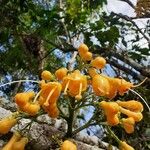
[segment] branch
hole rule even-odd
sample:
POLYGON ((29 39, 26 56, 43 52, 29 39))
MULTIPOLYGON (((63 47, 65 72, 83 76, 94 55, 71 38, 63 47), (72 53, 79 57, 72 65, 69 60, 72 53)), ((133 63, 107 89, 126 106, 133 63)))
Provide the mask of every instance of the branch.
MULTIPOLYGON (((67 46, 65 46, 65 48, 62 47, 62 46, 59 45, 54 43, 54 41, 50 41, 51 40, 43 39, 46 42, 55 47, 55 48, 58 48, 59 50, 62 50, 63 52, 71 52, 72 51, 73 52, 73 51, 76 51, 76 49, 71 44, 65 43, 67 46), (69 48, 66 48, 66 47, 69 47, 69 48)), ((63 43, 64 44, 64 43, 63 43)))
POLYGON ((73 133, 72 128, 73 130, 74 120, 75 110, 74 112, 75 104, 75 99, 70 99, 69 103, 70 101, 69 110, 69 116, 67 120, 66 119, 68 127, 67 130, 67 134, 66 132, 65 137, 70 138, 68 137, 72 137, 73 133))
POLYGON ((118 53, 112 51, 110 52, 111 56, 113 56, 118 59, 124 62, 133 68, 137 71, 139 71, 142 75, 150 78, 150 69, 147 69, 143 66, 133 60, 134 59, 129 58, 129 56, 125 55, 121 55, 118 53))
POLYGON ((72 57, 68 64, 68 70, 71 71, 73 70, 73 65, 76 59, 76 57, 78 53, 77 51, 74 51, 72 55, 72 57))
MULTIPOLYGON (((92 126, 91 122, 92 122, 95 117, 96 117, 97 113, 95 112, 91 118, 90 117, 89 121, 82 126, 72 132, 72 135, 74 135, 78 133, 86 128, 89 128, 87 127, 92 126)), ((94 123, 94 125, 95 125, 95 124, 94 123)))
POLYGON ((135 8, 135 7, 133 3, 129 0, 119 0, 125 2, 130 5, 134 10, 135 8))
POLYGON ((125 72, 126 73, 132 75, 130 76, 134 76, 132 77, 138 80, 142 80, 145 78, 134 71, 132 70, 134 69, 130 69, 127 67, 118 63, 118 62, 113 59, 114 60, 107 60, 110 64, 119 69, 125 72))
POLYGON ((44 47, 43 44, 43 40, 41 40, 39 48, 38 57, 37 55, 38 65, 38 69, 39 79, 41 76, 41 74, 44 68, 45 64, 45 59, 42 58, 44 57, 46 52, 44 47))
POLYGON ((150 45, 150 38, 147 36, 145 34, 138 26, 129 16, 124 15, 120 13, 118 14, 114 12, 112 12, 112 14, 118 16, 118 17, 130 22, 131 23, 132 23, 143 36, 148 42, 150 45))
MULTIPOLYGON (((150 78, 150 69, 146 68, 135 61, 133 59, 129 58, 129 57, 128 55, 124 55, 119 53, 117 53, 115 49, 107 48, 97 48, 94 50, 94 54, 95 53, 105 56, 103 57, 109 57, 111 61, 112 56, 117 59, 120 59, 118 60, 125 62, 123 63, 127 64, 137 71, 141 73, 141 75, 146 77, 150 78)), ((118 63, 118 65, 116 66, 115 64, 115 67, 119 68, 117 67, 122 65, 118 63)), ((131 72, 130 73, 132 76, 131 72)))
MULTIPOLYGON (((130 57, 126 55, 122 55, 116 52, 115 51, 114 49, 99 47, 97 48, 92 52, 95 53, 105 56, 105 57, 112 56, 120 60, 125 62, 127 64, 133 68, 137 71, 141 73, 142 76, 149 77, 150 79, 150 69, 147 69, 143 66, 133 60, 134 59, 128 58, 130 57)), ((58 45, 54 43, 51 41, 45 41, 56 47, 57 48, 58 48, 64 52, 69 52, 76 51, 75 47, 74 49, 72 45, 68 45, 69 48, 63 49, 65 48, 62 48, 58 45)), ((113 66, 114 66, 128 73, 132 76, 136 74, 133 73, 132 75, 128 68, 126 71, 126 67, 121 66, 121 64, 115 64, 111 62, 113 66)), ((139 79, 141 78, 139 77, 138 77, 139 79)))
MULTIPOLYGON (((64 29, 66 36, 67 38, 68 36, 68 40, 69 44, 73 43, 71 41, 71 37, 66 25, 64 19, 61 19, 60 22, 62 25, 64 29)), ((60 9, 63 9, 64 8, 62 0, 59 0, 59 5, 60 9)), ((62 16, 62 12, 59 13, 60 19, 62 16)))

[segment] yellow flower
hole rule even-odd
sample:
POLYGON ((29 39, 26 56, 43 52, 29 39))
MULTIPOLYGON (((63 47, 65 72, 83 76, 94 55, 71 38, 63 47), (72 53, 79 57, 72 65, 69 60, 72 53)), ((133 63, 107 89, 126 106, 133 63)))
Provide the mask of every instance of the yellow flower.
POLYGON ((117 89, 120 95, 122 95, 127 92, 130 88, 134 87, 133 83, 127 82, 126 80, 122 79, 114 78, 117 85, 117 89))
POLYGON ((13 126, 17 123, 17 119, 15 117, 11 116, 12 117, 7 117, 2 119, 1 121, 0 119, 0 134, 4 134, 8 133, 13 126))
POLYGON ((120 144, 120 150, 134 150, 134 148, 129 145, 124 141, 121 141, 120 144))
POLYGON ((58 80, 62 80, 67 74, 68 71, 67 68, 61 68, 57 70, 56 69, 55 76, 56 76, 58 80))
POLYGON ((44 98, 42 99, 45 99, 45 101, 43 105, 48 106, 51 104, 56 103, 61 93, 62 86, 61 85, 59 82, 49 82, 47 83, 43 83, 41 86, 41 92, 40 96, 44 98))
POLYGON ((25 106, 31 98, 33 98, 35 94, 32 90, 31 92, 29 92, 17 93, 15 96, 15 101, 18 106, 21 107, 25 106))
POLYGON ((91 61, 92 68, 93 67, 97 68, 95 69, 100 69, 104 68, 106 64, 106 60, 102 57, 96 57, 95 59, 91 61))
POLYGON ((104 77, 101 75, 95 75, 92 79, 92 84, 93 90, 97 96, 107 96, 109 94, 110 90, 110 85, 108 79, 104 77))
POLYGON ((41 78, 44 80, 51 80, 53 77, 53 75, 51 74, 52 73, 46 70, 44 70, 41 74, 41 78))
POLYGON ((19 140, 21 136, 18 132, 15 132, 11 138, 8 142, 2 149, 3 150, 13 150, 12 147, 13 143, 19 140))
POLYGON ((12 144, 12 150, 24 150, 26 145, 28 142, 28 138, 26 137, 22 137, 20 140, 16 141, 12 144))
POLYGON ((128 116, 128 117, 132 117, 136 122, 138 122, 142 120, 143 116, 141 112, 133 112, 129 110, 125 109, 121 107, 120 108, 120 112, 128 116))
POLYGON ((59 150, 77 150, 77 146, 75 144, 68 140, 65 140, 61 146, 61 149, 59 150))
POLYGON ((75 70, 73 73, 69 74, 63 78, 62 87, 64 91, 64 94, 67 94, 67 89, 70 96, 71 94, 71 96, 77 98, 75 99, 79 100, 83 97, 81 95, 83 91, 85 91, 87 88, 87 78, 86 76, 81 74, 79 70, 75 70))
POLYGON ((135 120, 131 117, 127 118, 125 118, 121 119, 121 123, 123 126, 123 127, 128 134, 135 132, 134 131, 135 120))
POLYGON ((116 101, 118 104, 120 106, 135 112, 142 112, 143 110, 143 105, 139 102, 134 100, 131 100, 127 101, 116 101))
POLYGON ((119 124, 119 120, 118 116, 119 112, 119 105, 115 102, 109 102, 104 101, 100 102, 100 107, 103 109, 107 119, 107 123, 112 126, 119 124))

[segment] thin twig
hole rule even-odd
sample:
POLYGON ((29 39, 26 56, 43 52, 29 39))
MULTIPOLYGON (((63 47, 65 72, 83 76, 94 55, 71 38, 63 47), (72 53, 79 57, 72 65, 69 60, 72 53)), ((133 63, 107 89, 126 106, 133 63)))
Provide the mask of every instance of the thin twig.
POLYGON ((111 13, 123 19, 132 23, 143 36, 148 42, 149 44, 150 42, 150 38, 145 35, 145 34, 138 26, 129 16, 124 15, 120 13, 118 14, 114 12, 111 13))
POLYGON ((30 82, 39 84, 39 81, 31 80, 17 80, 19 81, 14 81, 10 82, 0 85, 0 87, 1 87, 11 84, 23 82, 30 82))
MULTIPOLYGON (((64 29, 66 36, 67 38, 68 36, 68 44, 71 44, 72 43, 70 34, 68 30, 66 25, 65 24, 63 19, 61 19, 60 22, 62 25, 64 29)), ((62 0, 59 0, 59 5, 60 9, 63 9, 63 4, 62 0)), ((62 12, 59 13, 60 17, 62 17, 62 12)))
POLYGON ((129 89, 129 90, 140 97, 143 102, 144 102, 147 107, 150 113, 150 107, 143 97, 138 93, 135 91, 131 89, 129 89))
POLYGON ((111 129, 109 126, 106 126, 107 130, 112 137, 119 143, 120 143, 120 140, 111 129))
POLYGON ((135 7, 133 3, 129 0, 119 0, 125 2, 130 5, 134 10, 135 8, 135 7))
POLYGON ((91 123, 96 116, 98 114, 95 112, 91 118, 90 117, 89 121, 82 126, 72 132, 72 135, 74 135, 88 127, 94 124, 91 124, 91 123))
POLYGON ((76 57, 78 53, 76 50, 74 53, 73 51, 72 58, 70 60, 68 64, 68 68, 70 72, 71 71, 73 70, 73 64, 75 63, 76 57))

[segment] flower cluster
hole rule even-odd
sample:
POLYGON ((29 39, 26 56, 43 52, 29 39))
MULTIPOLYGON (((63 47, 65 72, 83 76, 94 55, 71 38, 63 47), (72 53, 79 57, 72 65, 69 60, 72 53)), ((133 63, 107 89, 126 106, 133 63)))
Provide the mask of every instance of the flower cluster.
MULTIPOLYGON (((92 93, 97 96, 101 96, 106 100, 100 101, 100 108, 102 108, 106 117, 107 123, 109 126, 121 125, 125 130, 129 134, 134 132, 135 123, 140 121, 143 117, 142 113, 143 109, 143 105, 139 102, 135 100, 123 101, 111 101, 118 94, 123 95, 129 90, 134 87, 133 83, 128 82, 123 79, 112 77, 100 73, 100 69, 104 68, 106 64, 106 59, 100 56, 94 57, 90 51, 86 44, 81 44, 78 49, 79 57, 85 66, 86 67, 79 70, 77 69, 71 71, 66 68, 60 68, 56 70, 54 74, 46 70, 41 73, 41 81, 39 81, 39 86, 40 90, 36 95, 34 91, 18 93, 15 96, 15 102, 18 108, 18 112, 10 117, 5 118, 0 121, 0 133, 4 134, 8 133, 11 128, 16 124, 20 113, 28 115, 30 117, 36 117, 41 111, 48 114, 50 118, 55 118, 59 117, 60 109, 58 106, 58 101, 60 97, 65 96, 72 98, 77 104, 81 101, 83 97, 83 93, 88 92, 88 88, 92 89, 92 93), (128 116, 125 119, 124 116, 128 116)), ((18 145, 23 147, 27 142, 27 138, 21 138, 19 141, 17 137, 16 139, 16 134, 14 134, 11 140, 6 145, 3 150, 9 150, 5 147, 12 147, 11 150, 17 150, 15 142, 19 144, 18 145)), ((67 145, 75 147, 71 149, 77 150, 76 146, 72 143, 66 140, 61 147, 61 150, 70 150, 67 145)), ((133 149, 124 141, 120 141, 120 147, 122 150, 126 150, 133 149)), ((73 107, 69 110, 73 111, 73 107)))
POLYGON ((131 101, 124 101, 108 102, 104 101, 100 102, 100 106, 104 111, 107 119, 107 123, 112 126, 118 125, 120 123, 128 134, 132 133, 134 132, 134 128, 135 122, 140 122, 143 117, 142 113, 141 113, 143 110, 143 106, 140 102, 133 100, 129 100, 131 101), (127 118, 121 118, 121 113, 127 116, 127 118))
POLYGON ((38 112, 40 110, 40 106, 38 102, 35 102, 34 103, 33 98, 35 95, 35 93, 33 92, 22 92, 24 93, 20 93, 16 94, 15 99, 16 104, 17 104, 19 109, 24 112, 32 116, 35 116, 38 112))

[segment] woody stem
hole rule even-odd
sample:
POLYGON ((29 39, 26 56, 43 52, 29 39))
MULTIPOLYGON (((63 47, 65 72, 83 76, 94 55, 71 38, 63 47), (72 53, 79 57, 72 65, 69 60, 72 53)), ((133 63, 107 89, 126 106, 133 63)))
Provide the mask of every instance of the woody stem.
POLYGON ((114 138, 119 144, 120 142, 120 140, 111 129, 108 125, 107 127, 106 127, 108 132, 112 138, 114 138))
POLYGON ((90 126, 94 125, 96 124, 92 124, 93 119, 95 118, 97 113, 95 112, 91 118, 90 118, 88 122, 87 122, 82 126, 75 130, 74 130, 72 134, 74 135, 87 128, 90 126))
POLYGON ((72 133, 74 121, 74 113, 75 103, 75 99, 73 98, 70 99, 69 112, 69 118, 68 116, 67 121, 68 127, 67 132, 65 136, 67 138, 72 137, 73 134, 72 133))

